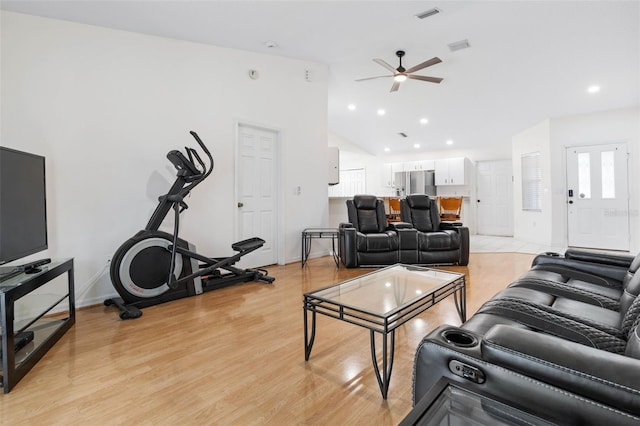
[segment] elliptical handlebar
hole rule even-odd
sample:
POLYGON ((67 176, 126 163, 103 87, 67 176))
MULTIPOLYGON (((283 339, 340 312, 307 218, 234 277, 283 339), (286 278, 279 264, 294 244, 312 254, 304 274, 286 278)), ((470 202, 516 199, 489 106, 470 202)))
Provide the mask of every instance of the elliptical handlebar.
POLYGON ((187 207, 183 200, 190 192, 193 188, 204 180, 212 173, 214 166, 214 161, 211 153, 195 131, 189 131, 209 160, 208 167, 194 148, 186 148, 186 157, 182 152, 175 150, 168 153, 167 157, 174 165, 178 171, 176 180, 166 195, 159 197, 159 203, 151 217, 145 228, 146 231, 154 231, 158 230, 167 214, 175 204, 179 207, 176 211, 178 213, 187 207), (196 162, 202 169, 202 171, 197 167, 196 162))
POLYGON ((180 196, 185 196, 198 184, 208 177, 212 173, 214 166, 214 160, 212 155, 204 143, 195 131, 190 131, 190 133, 198 143, 200 147, 206 155, 209 161, 209 166, 206 165, 195 149, 186 147, 186 152, 188 157, 188 161, 193 165, 194 169, 197 169, 194 160, 195 159, 203 169, 201 174, 194 176, 194 179, 190 181, 190 184, 184 187, 180 192, 180 196))
MULTIPOLYGON (((201 159, 195 150, 190 149, 188 151, 193 153, 196 158, 199 162, 205 169, 205 175, 203 179, 207 177, 212 171, 214 167, 214 161, 212 156, 210 152, 204 143, 195 131, 190 131, 191 136, 192 135, 208 158, 210 162, 210 167, 208 171, 207 171, 205 166, 201 159)), ((191 156, 189 152, 189 156, 191 156)))

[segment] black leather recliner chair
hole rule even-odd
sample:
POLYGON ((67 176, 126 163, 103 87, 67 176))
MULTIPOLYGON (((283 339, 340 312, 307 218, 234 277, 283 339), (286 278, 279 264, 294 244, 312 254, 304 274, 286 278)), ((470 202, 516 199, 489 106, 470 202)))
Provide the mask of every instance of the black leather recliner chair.
POLYGON ((640 301, 638 297, 640 256, 603 254, 571 249, 563 256, 542 255, 537 257, 531 270, 480 308, 477 313, 460 327, 441 325, 422 340, 417 350, 414 367, 414 404, 442 377, 487 394, 498 400, 557 424, 595 425, 608 424, 640 424, 640 301), (618 303, 600 304, 605 298, 618 303))
POLYGON ((416 232, 409 224, 396 222, 388 226, 383 201, 372 195, 356 195, 353 199, 346 201, 347 206, 349 223, 341 223, 339 227, 339 244, 341 260, 346 267, 373 266, 389 265, 397 263, 414 263, 417 259, 417 247, 416 232))
POLYGON ((417 264, 449 264, 468 265, 469 255, 469 231, 467 227, 445 223, 440 221, 437 203, 427 195, 410 195, 400 200, 401 220, 412 225, 417 231, 418 248, 417 257, 417 264))

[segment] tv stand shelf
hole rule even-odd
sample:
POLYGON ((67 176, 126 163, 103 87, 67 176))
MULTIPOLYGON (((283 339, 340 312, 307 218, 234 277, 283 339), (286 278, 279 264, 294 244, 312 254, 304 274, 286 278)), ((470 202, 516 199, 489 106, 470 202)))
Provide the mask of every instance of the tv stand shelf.
POLYGON ((0 283, 1 355, 1 383, 4 393, 8 393, 64 334, 75 322, 74 275, 73 259, 54 260, 41 268, 39 272, 29 274, 21 273, 0 283), (54 279, 67 273, 67 284, 64 290, 59 290, 60 284, 54 283, 54 279), (25 336, 33 337, 33 341, 15 341, 25 336))

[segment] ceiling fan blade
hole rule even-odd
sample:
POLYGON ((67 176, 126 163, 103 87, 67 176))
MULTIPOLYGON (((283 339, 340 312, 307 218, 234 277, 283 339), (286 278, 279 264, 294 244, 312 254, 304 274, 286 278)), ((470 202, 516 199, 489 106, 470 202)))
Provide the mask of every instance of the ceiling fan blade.
POLYGON ((385 61, 381 59, 373 59, 373 61, 386 68, 392 72, 395 73, 396 71, 396 69, 388 63, 385 61))
POLYGON ((413 79, 430 82, 435 83, 439 83, 444 80, 443 79, 443 78, 432 77, 416 75, 408 75, 408 79, 413 79))
POLYGON ((400 85, 400 82, 396 81, 395 80, 391 88, 390 92, 394 92, 398 90, 400 85))
POLYGON ((441 58, 435 57, 431 59, 415 66, 407 70, 406 73, 411 73, 425 68, 442 62, 441 58))
POLYGON ((383 76, 372 77, 366 78, 358 79, 354 80, 358 82, 360 81, 363 81, 375 79, 384 78, 393 77, 393 75, 387 75, 383 76))

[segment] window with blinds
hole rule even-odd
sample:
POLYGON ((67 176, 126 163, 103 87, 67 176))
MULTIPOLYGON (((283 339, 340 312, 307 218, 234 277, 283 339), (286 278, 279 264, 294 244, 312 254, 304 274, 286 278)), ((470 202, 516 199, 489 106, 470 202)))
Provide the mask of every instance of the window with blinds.
POLYGON ((540 152, 522 155, 521 159, 522 181, 522 209, 526 211, 541 211, 542 181, 542 173, 540 163, 540 152))

